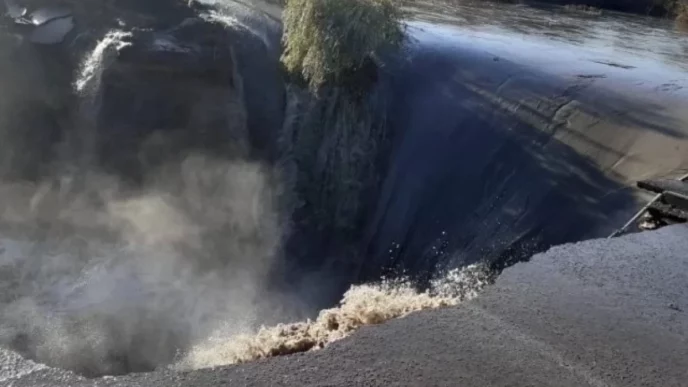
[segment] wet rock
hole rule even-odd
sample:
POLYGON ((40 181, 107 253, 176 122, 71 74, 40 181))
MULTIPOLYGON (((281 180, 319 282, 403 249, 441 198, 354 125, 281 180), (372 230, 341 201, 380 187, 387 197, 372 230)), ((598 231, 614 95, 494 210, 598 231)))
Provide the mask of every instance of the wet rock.
POLYGON ((48 6, 39 8, 35 11, 30 14, 28 18, 33 25, 39 26, 58 19, 65 18, 71 16, 72 12, 68 7, 64 6, 48 6))
POLYGON ((22 17, 26 14, 28 10, 23 6, 11 0, 5 0, 4 5, 4 10, 7 15, 11 18, 15 19, 21 17, 22 17))
POLYGON ((157 72, 168 72, 185 77, 203 78, 215 84, 222 84, 230 87, 235 84, 232 74, 233 61, 230 47, 222 40, 229 38, 224 30, 197 20, 192 19, 171 33, 164 32, 140 33, 135 34, 132 42, 118 53, 117 60, 113 67, 120 70, 136 68, 140 70, 147 70, 157 72))
POLYGON ((70 105, 71 81, 69 60, 58 51, 47 51, 12 33, 0 33, 0 82, 3 86, 0 101, 0 176, 7 178, 37 178, 47 172, 50 162, 56 153, 56 145, 59 141, 63 129, 60 123, 66 119, 70 105))
POLYGON ((13 1, 5 1, 5 15, 11 19, 10 27, 21 35, 27 37, 31 43, 51 45, 61 43, 75 27, 71 9, 67 6, 51 4, 36 8, 30 8, 31 4, 18 3, 13 1))
POLYGON ((28 38, 32 43, 45 44, 60 44, 74 27, 74 22, 72 17, 66 17, 53 20, 41 25, 32 31, 28 38))
MULTIPOLYGON (((30 0, 7 0, 3 11, 8 17, 0 21, 3 26, 7 64, 15 70, 4 72, 8 76, 24 68, 29 69, 6 83, 21 96, 9 96, 5 99, 22 108, 9 108, 3 120, 15 122, 9 128, 42 117, 51 123, 36 123, 36 128, 56 126, 56 136, 40 136, 26 132, 18 136, 29 142, 14 149, 42 149, 41 153, 53 157, 57 151, 49 151, 32 143, 39 138, 53 149, 62 141, 62 154, 91 154, 79 161, 62 159, 62 163, 92 162, 103 164, 110 171, 133 173, 160 163, 174 155, 201 148, 219 152, 228 157, 247 155, 250 148, 261 157, 268 157, 274 144, 274 132, 280 126, 283 109, 284 90, 278 64, 279 52, 279 23, 274 22, 276 34, 260 32, 234 23, 222 22, 222 17, 212 16, 204 6, 180 1, 131 1, 123 0, 83 2, 30 0), (121 31, 126 37, 117 42, 105 42, 113 37, 111 31, 121 31), (18 50, 28 57, 12 63, 12 50, 18 50), (38 105, 26 101, 39 101, 38 105)), ((3 169, 18 171, 16 163, 5 160, 3 169)), ((11 152, 5 152, 4 159, 8 159, 11 152)), ((18 155, 31 153, 18 150, 18 155)))
POLYGON ((81 98, 92 121, 82 122, 83 131, 95 133, 92 151, 106 170, 137 179, 141 178, 149 168, 153 168, 194 151, 215 152, 226 157, 244 157, 248 151, 248 136, 246 126, 246 113, 243 100, 243 85, 229 41, 233 38, 224 27, 197 19, 187 19, 174 28, 166 31, 148 31, 134 30, 118 43, 119 49, 108 48, 102 55, 112 55, 111 59, 98 61, 100 75, 86 82, 93 83, 81 98))

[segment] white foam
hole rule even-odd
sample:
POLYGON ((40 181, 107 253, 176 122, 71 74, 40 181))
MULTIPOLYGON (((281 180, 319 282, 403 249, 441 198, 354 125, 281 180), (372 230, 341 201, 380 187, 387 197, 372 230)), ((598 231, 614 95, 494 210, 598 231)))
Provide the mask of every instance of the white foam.
POLYGON ((5 382, 22 378, 35 372, 50 368, 45 365, 34 362, 23 358, 14 352, 0 348, 0 382, 5 382))
POLYGON ((261 328, 256 332, 227 336, 217 335, 193 348, 174 368, 179 370, 207 368, 245 362, 270 357, 320 349, 335 341, 345 338, 362 326, 380 324, 392 319, 403 317, 413 312, 456 305, 465 300, 475 297, 481 289, 490 283, 492 277, 486 266, 479 264, 448 272, 433 282, 427 291, 419 292, 406 280, 384 280, 379 283, 353 286, 346 292, 339 306, 321 311, 316 319, 293 323, 261 328))
POLYGON ((75 83, 76 92, 84 92, 91 81, 96 78, 103 66, 107 55, 112 49, 116 52, 130 45, 125 39, 131 37, 131 33, 118 30, 114 30, 107 33, 103 39, 99 41, 94 49, 85 59, 82 63, 80 71, 75 83))

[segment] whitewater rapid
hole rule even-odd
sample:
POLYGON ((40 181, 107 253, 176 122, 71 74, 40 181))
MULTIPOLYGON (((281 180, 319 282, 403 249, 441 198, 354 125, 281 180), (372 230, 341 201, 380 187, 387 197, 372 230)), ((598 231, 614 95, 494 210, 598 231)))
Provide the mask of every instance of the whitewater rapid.
POLYGON ((212 336, 207 340, 193 347, 173 368, 179 370, 192 370, 241 363, 276 356, 321 349, 334 342, 350 335, 363 326, 381 324, 392 319, 404 317, 411 313, 424 310, 455 306, 464 301, 472 299, 494 279, 488 266, 477 264, 460 269, 455 269, 437 277, 428 289, 420 291, 408 279, 396 278, 375 283, 352 286, 344 295, 338 307, 322 310, 314 320, 263 327, 256 332, 230 336, 219 333, 212 336))
MULTIPOLYGON (((477 296, 483 288, 493 282, 493 274, 486 265, 477 264, 460 269, 451 270, 435 278, 427 290, 418 290, 410 280, 402 278, 383 279, 379 282, 352 286, 344 295, 338 306, 321 311, 315 319, 256 328, 249 325, 237 325, 237 319, 216 317, 215 330, 205 338, 200 337, 186 349, 178 348, 177 360, 168 367, 179 372, 235 364, 270 357, 321 349, 350 335, 363 326, 381 324, 392 319, 401 318, 418 311, 456 306, 477 296)), ((100 304, 114 313, 128 313, 125 309, 117 308, 113 303, 125 301, 117 298, 127 294, 139 298, 144 295, 132 292, 131 278, 119 275, 128 263, 120 261, 105 262, 82 270, 70 283, 67 277, 56 278, 61 289, 77 293, 56 295, 77 313, 90 310, 102 314, 105 310, 92 309, 100 304), (77 294, 83 291, 89 293, 87 300, 77 294)), ((73 350, 79 349, 94 356, 94 346, 103 345, 115 348, 109 337, 113 333, 94 326, 77 337, 71 337, 65 320, 61 321, 54 313, 71 313, 67 310, 48 310, 46 305, 34 304, 30 317, 34 321, 24 321, 46 332, 52 331, 52 336, 42 336, 43 351, 38 356, 50 355, 44 359, 67 367, 79 369, 79 365, 73 361, 87 361, 73 350), (70 363, 58 361, 59 357, 71 357, 70 363), (85 332, 92 337, 84 337, 85 332)), ((3 349, 0 367, 0 382, 21 378, 38 371, 53 370, 45 364, 29 360, 12 351, 3 349)), ((18 263, 30 249, 22 251, 20 243, 5 239, 1 243, 0 258, 0 271, 5 271, 7 267, 18 263)), ((9 333, 7 324, 0 324, 0 339, 9 333)), ((13 310, 17 314, 16 305, 2 305, 4 311, 13 310)), ((129 320, 126 316, 113 316, 109 319, 129 320)), ((171 319, 187 318, 191 316, 170 316, 171 319)), ((69 260, 55 255, 52 259, 69 260)), ((186 284, 185 292, 193 291, 186 284)), ((195 297, 204 297, 201 293, 195 297)))

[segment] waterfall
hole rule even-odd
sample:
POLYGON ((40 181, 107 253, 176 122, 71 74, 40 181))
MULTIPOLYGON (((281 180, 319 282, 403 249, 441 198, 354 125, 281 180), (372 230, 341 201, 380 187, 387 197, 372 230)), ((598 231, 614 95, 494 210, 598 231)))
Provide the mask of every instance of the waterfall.
POLYGON ((97 43, 92 51, 86 55, 81 63, 73 85, 74 90, 78 98, 78 103, 73 120, 74 126, 67 137, 64 145, 63 154, 61 158, 68 174, 72 174, 74 169, 82 171, 94 163, 94 147, 96 139, 96 115, 101 102, 101 87, 103 72, 116 58, 118 51, 132 44, 125 40, 131 37, 132 33, 119 30, 111 30, 97 43))
POLYGON ((74 84, 75 90, 77 93, 81 94, 96 90, 100 86, 102 71, 107 65, 116 56, 117 52, 126 47, 132 44, 124 39, 132 37, 132 33, 119 30, 111 30, 97 44, 91 53, 87 55, 81 64, 79 72, 74 84))

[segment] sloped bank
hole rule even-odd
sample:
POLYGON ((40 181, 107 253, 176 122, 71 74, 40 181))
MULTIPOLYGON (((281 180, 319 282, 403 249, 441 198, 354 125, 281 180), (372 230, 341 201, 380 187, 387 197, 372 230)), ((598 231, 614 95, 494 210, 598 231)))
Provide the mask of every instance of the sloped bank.
POLYGON ((614 20, 595 20, 558 13, 553 23, 550 12, 507 6, 487 10, 465 6, 453 10, 418 6, 407 31, 416 41, 409 46, 409 56, 396 67, 391 78, 393 99, 388 116, 396 137, 377 208, 368 229, 368 253, 361 265, 363 273, 386 264, 398 264, 413 272, 431 272, 438 265, 486 259, 500 265, 557 244, 608 235, 638 205, 630 184, 647 176, 676 175, 688 168, 686 122, 688 114, 682 107, 688 98, 680 34, 661 24, 646 23, 645 19, 629 20, 617 24, 614 20), (635 47, 621 44, 617 30, 635 26, 657 32, 657 36, 638 35, 635 47), (606 27, 610 34, 595 34, 606 27))
MULTIPOLYGON (((671 23, 647 18, 591 18, 569 13, 562 9, 544 10, 508 5, 459 5, 450 2, 432 4, 415 3, 409 6, 408 39, 399 55, 389 54, 366 98, 377 103, 372 118, 384 124, 386 145, 379 149, 381 161, 373 172, 380 182, 369 187, 356 216, 360 237, 342 259, 340 240, 325 232, 308 241, 319 266, 325 259, 347 286, 351 279, 375 280, 383 273, 408 272, 422 280, 431 278, 438 268, 487 260, 499 268, 556 244, 607 235, 639 204, 628 184, 647 176, 676 174, 686 168, 686 114, 681 108, 687 98, 682 80, 685 73, 680 33, 673 31, 671 23), (624 45, 619 38, 629 27, 657 34, 638 34, 636 46, 624 45)), ((326 112, 323 98, 311 112, 326 112)), ((348 204, 349 200, 334 200, 334 208, 348 204)), ((323 197, 319 186, 313 185, 319 201, 323 197)), ((314 158, 325 161, 321 150, 314 158)), ((310 115, 296 115, 308 122, 310 115)))

